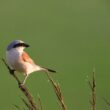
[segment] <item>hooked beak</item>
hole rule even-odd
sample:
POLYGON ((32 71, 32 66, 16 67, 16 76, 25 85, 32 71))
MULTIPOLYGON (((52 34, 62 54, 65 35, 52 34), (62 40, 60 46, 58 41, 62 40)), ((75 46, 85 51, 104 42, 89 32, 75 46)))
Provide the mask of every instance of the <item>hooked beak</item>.
POLYGON ((23 43, 23 46, 27 48, 31 46, 29 44, 23 43))

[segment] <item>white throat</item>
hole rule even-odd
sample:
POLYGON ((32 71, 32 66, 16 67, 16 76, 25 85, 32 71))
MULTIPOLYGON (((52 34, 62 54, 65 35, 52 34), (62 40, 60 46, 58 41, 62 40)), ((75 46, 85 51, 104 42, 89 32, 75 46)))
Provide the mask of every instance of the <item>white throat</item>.
POLYGON ((19 48, 15 48, 18 52, 22 53, 24 49, 24 47, 17 47, 19 48))

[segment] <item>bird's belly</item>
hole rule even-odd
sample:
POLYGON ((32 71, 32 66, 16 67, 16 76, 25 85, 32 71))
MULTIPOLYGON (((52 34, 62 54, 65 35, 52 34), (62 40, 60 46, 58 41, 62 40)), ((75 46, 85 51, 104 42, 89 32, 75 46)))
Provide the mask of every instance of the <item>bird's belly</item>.
POLYGON ((16 71, 25 73, 26 72, 26 68, 22 63, 18 62, 14 62, 12 65, 12 66, 16 71))
POLYGON ((35 71, 34 68, 34 66, 27 62, 19 62, 15 61, 17 62, 13 62, 11 65, 13 69, 21 73, 25 73, 23 74, 25 75, 29 74, 35 71))

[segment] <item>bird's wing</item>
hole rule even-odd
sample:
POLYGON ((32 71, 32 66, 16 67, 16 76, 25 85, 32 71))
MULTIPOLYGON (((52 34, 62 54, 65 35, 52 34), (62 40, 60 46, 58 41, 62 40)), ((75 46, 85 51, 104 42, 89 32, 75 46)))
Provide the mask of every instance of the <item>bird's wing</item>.
POLYGON ((26 52, 23 52, 22 55, 23 61, 33 64, 36 64, 34 62, 26 52))

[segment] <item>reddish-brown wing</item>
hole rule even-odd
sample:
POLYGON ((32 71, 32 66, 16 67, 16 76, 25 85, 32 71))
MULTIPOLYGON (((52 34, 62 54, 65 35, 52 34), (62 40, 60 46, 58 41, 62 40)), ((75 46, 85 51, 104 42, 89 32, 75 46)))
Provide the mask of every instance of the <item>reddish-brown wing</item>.
POLYGON ((34 62, 25 51, 24 53, 23 51, 22 56, 22 57, 25 62, 30 62, 28 63, 34 64, 34 62))

